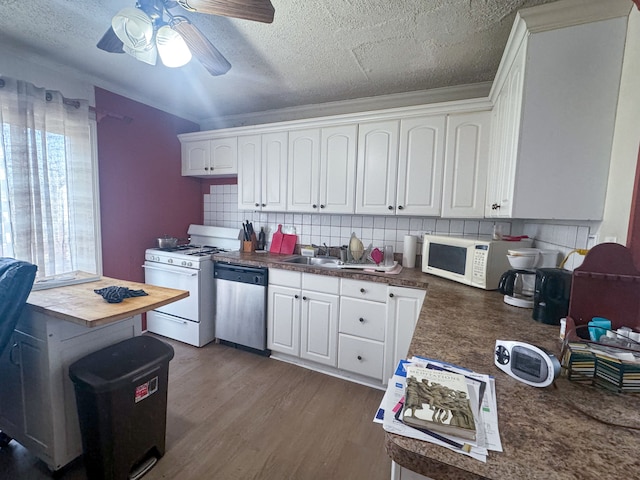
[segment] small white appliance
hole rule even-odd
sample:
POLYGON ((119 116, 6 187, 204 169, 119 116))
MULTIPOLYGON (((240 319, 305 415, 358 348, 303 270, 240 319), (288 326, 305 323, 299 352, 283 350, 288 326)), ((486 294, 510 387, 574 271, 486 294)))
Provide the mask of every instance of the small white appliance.
POLYGON ((203 346, 215 339, 215 298, 212 256, 216 253, 227 251, 238 251, 240 247, 240 229, 198 225, 190 225, 188 232, 190 244, 167 249, 150 248, 145 251, 145 284, 190 291, 188 297, 147 313, 147 331, 154 333, 199 347, 203 346))
POLYGON ((519 249, 509 249, 507 253, 507 258, 512 268, 503 273, 500 279, 499 286, 499 291, 504 294, 504 302, 510 305, 523 308, 534 308, 534 302, 536 269, 546 267, 555 267, 558 259, 558 252, 551 250, 543 250, 535 248, 521 248, 519 249))
POLYGON ((528 385, 539 387, 545 387, 551 384, 560 374, 561 366, 557 358, 551 353, 539 347, 519 341, 496 340, 494 352, 494 363, 498 368, 512 377, 528 385))
POLYGON ((494 240, 489 236, 444 236, 425 234, 423 239, 422 254, 422 271, 468 285, 488 290, 497 290, 502 273, 510 267, 506 254, 509 249, 530 247, 532 243, 531 239, 524 237, 517 237, 513 240, 494 240))

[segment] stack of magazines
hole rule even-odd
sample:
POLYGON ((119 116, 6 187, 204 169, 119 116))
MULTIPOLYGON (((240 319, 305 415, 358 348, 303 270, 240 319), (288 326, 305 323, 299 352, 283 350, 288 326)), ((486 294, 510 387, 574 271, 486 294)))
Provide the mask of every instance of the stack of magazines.
POLYGON ((494 379, 490 375, 479 374, 458 366, 423 357, 415 357, 400 361, 393 376, 389 381, 387 389, 373 422, 382 424, 384 429, 388 432, 433 443, 485 462, 489 451, 503 451, 498 430, 497 410, 494 379))

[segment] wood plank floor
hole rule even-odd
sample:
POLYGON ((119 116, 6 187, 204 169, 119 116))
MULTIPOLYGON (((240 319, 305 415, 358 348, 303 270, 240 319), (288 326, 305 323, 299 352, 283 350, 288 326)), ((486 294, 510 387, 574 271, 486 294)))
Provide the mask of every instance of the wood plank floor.
MULTIPOLYGON (((390 460, 383 448, 384 429, 371 421, 384 392, 222 345, 210 344, 200 349, 164 339, 175 348, 175 358, 170 362, 166 447, 165 455, 143 479, 150 480, 178 478, 182 480, 216 479, 225 480, 274 479, 386 480, 390 478, 390 460)), ((0 479, 20 479, 37 480, 51 478, 46 466, 14 441, 8 447, 0 450, 0 479)), ((81 459, 63 470, 59 477, 65 480, 86 480, 81 459)))

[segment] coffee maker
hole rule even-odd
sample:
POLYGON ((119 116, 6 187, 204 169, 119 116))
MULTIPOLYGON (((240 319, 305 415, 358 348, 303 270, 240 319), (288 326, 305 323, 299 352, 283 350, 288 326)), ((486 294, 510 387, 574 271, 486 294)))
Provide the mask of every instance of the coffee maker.
POLYGON ((501 277, 498 289, 504 296, 504 302, 510 305, 523 308, 534 308, 534 300, 536 273, 536 268, 541 267, 555 267, 558 256, 558 251, 544 250, 533 248, 523 248, 521 249, 508 250, 508 258, 510 265, 514 268, 505 272, 501 277))
POLYGON ((568 312, 571 289, 572 274, 570 271, 558 268, 540 268, 536 270, 534 300, 534 304, 532 316, 534 320, 547 324, 556 325, 560 325, 560 319, 566 316, 568 312))

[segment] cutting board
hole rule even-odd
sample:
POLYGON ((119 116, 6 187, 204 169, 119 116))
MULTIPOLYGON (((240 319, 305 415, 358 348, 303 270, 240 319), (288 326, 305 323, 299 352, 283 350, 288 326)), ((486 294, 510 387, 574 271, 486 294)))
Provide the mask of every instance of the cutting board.
POLYGON ((271 243, 270 249, 270 253, 280 253, 283 241, 282 225, 278 225, 277 231, 273 233, 271 243))
POLYGON ((285 254, 290 254, 294 253, 295 248, 297 241, 297 235, 291 234, 283 234, 282 244, 280 249, 280 253, 285 254))

